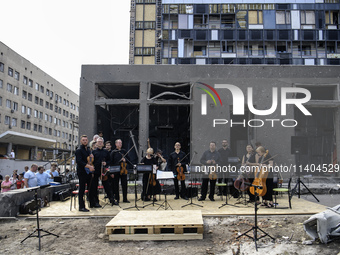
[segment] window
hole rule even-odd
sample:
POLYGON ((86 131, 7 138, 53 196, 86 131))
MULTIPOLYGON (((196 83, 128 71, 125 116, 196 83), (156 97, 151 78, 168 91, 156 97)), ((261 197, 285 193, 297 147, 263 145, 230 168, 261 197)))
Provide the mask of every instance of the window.
POLYGON ((55 116, 54 120, 54 124, 57 124, 57 118, 55 116))
POLYGON ((60 137, 60 131, 57 131, 57 137, 60 137))
POLYGON ((63 108, 63 116, 67 115, 65 114, 66 112, 63 108))
POLYGON ((28 78, 25 76, 23 76, 23 82, 26 86, 28 82, 28 78))
POLYGON ((14 78, 19 81, 20 77, 20 73, 16 71, 15 70, 14 78))
POLYGON ((38 92, 39 90, 39 86, 41 86, 37 83, 35 84, 35 88, 38 92))
POLYGON ((48 97, 50 93, 49 89, 46 89, 46 94, 48 97))
POLYGON ((62 126, 65 127, 65 121, 62 121, 62 126))
POLYGON ((3 72, 4 72, 4 65, 1 61, 0 63, 0 71, 3 72))
POLYGON ((249 24, 263 24, 263 18, 262 11, 253 10, 255 11, 250 11, 248 12, 249 20, 249 24))
POLYGON ((3 88, 3 80, 0 79, 0 88, 3 88))
POLYGON ((66 104, 66 106, 69 106, 69 101, 67 99, 66 104))
POLYGON ((53 96, 53 91, 50 91, 50 97, 52 100, 53 96))
POLYGON ((339 12, 337 11, 326 11, 325 19, 325 23, 328 24, 332 24, 337 25, 339 21, 339 12))
POLYGON ((69 112, 67 110, 66 112, 66 117, 70 116, 69 115, 69 112))
POLYGON ((29 87, 33 87, 33 80, 29 79, 29 87))
POLYGON ((290 24, 290 11, 277 11, 276 14, 276 24, 290 24))
POLYGON ((58 111, 58 113, 61 114, 61 108, 59 106, 58 111))
POLYGON ((38 130, 38 125, 36 124, 34 124, 33 130, 36 131, 38 130))
POLYGON ((63 104, 66 105, 66 99, 63 99, 63 104))
POLYGON ((25 114, 26 114, 26 106, 24 105, 22 105, 22 113, 25 114))
POLYGON ((26 128, 27 130, 31 130, 31 122, 27 122, 26 124, 26 128))
POLYGON ((248 56, 252 55, 252 46, 247 47, 249 46, 244 46, 244 55, 250 55, 248 56))
POLYGON ((26 125, 26 122, 22 120, 21 121, 21 128, 24 129, 25 129, 26 125))
POLYGON ((40 92, 43 93, 44 93, 44 86, 40 86, 40 92))
POLYGON ((301 24, 305 24, 309 25, 311 24, 315 24, 315 12, 313 11, 302 11, 300 12, 301 18, 301 24))
POLYGON ((23 90, 22 93, 22 97, 23 99, 27 99, 27 91, 23 90))
POLYGON ((8 100, 7 98, 6 103, 6 107, 10 109, 11 109, 11 100, 8 100))
POLYGON ((9 67, 8 68, 8 75, 12 77, 13 77, 13 69, 9 67))
POLYGON ((63 97, 59 96, 59 102, 62 103, 62 98, 63 97))
POLYGON ((311 54, 311 46, 304 46, 300 47, 299 45, 298 49, 299 53, 303 56, 310 56, 311 54))
POLYGON ((39 112, 39 119, 43 119, 43 112, 39 112))
POLYGON ((38 118, 38 111, 36 110, 34 110, 34 117, 37 118, 38 118))
POLYGON ((39 97, 35 96, 35 103, 38 104, 39 104, 39 97))
POLYGON ((267 55, 266 51, 267 53, 267 46, 259 45, 258 48, 258 55, 264 56, 262 55, 267 55))
POLYGON ((0 106, 2 106, 2 97, 0 95, 0 106))
POLYGON ((45 104, 45 108, 48 109, 49 109, 49 102, 46 101, 45 104))
POLYGON ((55 108, 55 112, 58 113, 58 106, 56 104, 55 108))
POLYGON ((53 118, 50 114, 49 118, 49 122, 52 123, 53 118))
POLYGON ((10 117, 9 116, 5 116, 5 125, 9 125, 11 120, 10 121, 10 117))
POLYGON ((38 127, 38 132, 41 133, 42 133, 42 126, 40 124, 38 127))
POLYGON ((28 93, 28 101, 31 101, 32 103, 32 94, 30 93, 28 93))
POLYGON ((50 103, 50 110, 53 110, 53 104, 50 103))
POLYGON ((17 125, 17 118, 12 118, 12 127, 16 127, 17 125))
POLYGON ((19 95, 19 88, 15 86, 14 87, 14 93, 15 95, 19 95))
POLYGON ((45 127, 44 130, 44 134, 48 134, 48 127, 45 127))
POLYGON ((60 127, 61 123, 61 119, 58 119, 58 124, 60 127))
POLYGON ((7 83, 7 91, 12 92, 13 88, 13 86, 11 84, 7 83))
POLYGON ((44 103, 43 99, 40 98, 40 105, 43 106, 43 101, 44 103))
POLYGON ((28 107, 27 108, 27 114, 30 115, 32 114, 32 108, 28 107))
POLYGON ((52 135, 52 130, 53 129, 49 128, 49 135, 52 135))
POLYGON ((45 114, 45 121, 48 121, 49 118, 48 114, 45 114))
POLYGON ((57 136, 57 130, 54 130, 54 136, 57 136))
POLYGON ((17 102, 13 102, 13 110, 18 111, 18 103, 17 102))

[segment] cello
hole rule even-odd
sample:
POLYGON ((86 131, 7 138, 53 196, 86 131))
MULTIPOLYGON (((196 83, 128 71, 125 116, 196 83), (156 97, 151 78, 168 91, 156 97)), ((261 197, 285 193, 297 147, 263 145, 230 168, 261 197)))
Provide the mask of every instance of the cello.
POLYGON ((256 186, 262 186, 262 189, 256 188, 252 186, 251 185, 250 190, 251 194, 255 195, 256 192, 258 196, 263 196, 266 194, 267 190, 266 183, 266 179, 268 175, 268 169, 262 165, 264 161, 264 158, 268 155, 269 151, 267 149, 265 153, 262 157, 262 159, 260 165, 255 172, 255 176, 254 180, 252 184, 256 186))

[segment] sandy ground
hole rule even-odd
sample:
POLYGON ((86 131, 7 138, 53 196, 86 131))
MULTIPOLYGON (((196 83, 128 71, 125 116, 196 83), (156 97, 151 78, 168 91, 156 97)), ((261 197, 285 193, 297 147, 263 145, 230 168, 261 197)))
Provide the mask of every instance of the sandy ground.
POLYGON ((240 234, 252 228, 254 221, 254 217, 246 217, 230 216, 221 218, 215 217, 204 217, 204 240, 176 241, 109 241, 105 231, 105 226, 112 218, 103 217, 91 218, 53 218, 40 220, 40 228, 60 236, 59 238, 49 235, 41 238, 41 252, 38 251, 39 238, 35 237, 26 239, 21 245, 22 240, 36 229, 36 220, 31 218, 7 219, 1 220, 0 254, 100 254, 193 254, 316 254, 329 255, 340 254, 340 241, 323 244, 316 242, 310 242, 311 238, 305 233, 302 223, 310 216, 294 216, 259 217, 259 227, 276 239, 273 243, 269 237, 262 238, 258 243, 258 252, 256 252, 254 241, 246 237, 242 237, 238 240, 234 239, 240 234))

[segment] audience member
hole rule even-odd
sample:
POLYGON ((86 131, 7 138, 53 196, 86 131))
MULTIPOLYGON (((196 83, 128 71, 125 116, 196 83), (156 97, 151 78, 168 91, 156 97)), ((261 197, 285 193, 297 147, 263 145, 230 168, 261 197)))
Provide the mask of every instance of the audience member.
POLYGON ((11 187, 12 183, 9 179, 11 178, 9 177, 11 176, 7 175, 6 174, 5 179, 1 184, 2 192, 7 192, 11 190, 11 187))
POLYGON ((26 188, 36 187, 37 185, 37 178, 35 173, 36 173, 38 166, 36 164, 32 164, 31 167, 31 169, 26 172, 24 176, 24 183, 26 188))
POLYGON ((56 164, 55 162, 51 164, 51 169, 47 170, 46 172, 50 177, 50 178, 49 182, 53 182, 54 181, 54 177, 60 176, 59 175, 59 174, 57 170, 57 162, 56 164))
POLYGON ((18 181, 17 179, 16 185, 17 187, 15 188, 20 189, 24 188, 24 182, 23 178, 24 180, 24 175, 23 174, 19 174, 18 181))
POLYGON ((50 182, 50 178, 53 177, 52 173, 51 171, 49 175, 45 170, 43 166, 39 166, 38 168, 38 172, 36 174, 37 181, 37 185, 40 186, 46 185, 50 182))

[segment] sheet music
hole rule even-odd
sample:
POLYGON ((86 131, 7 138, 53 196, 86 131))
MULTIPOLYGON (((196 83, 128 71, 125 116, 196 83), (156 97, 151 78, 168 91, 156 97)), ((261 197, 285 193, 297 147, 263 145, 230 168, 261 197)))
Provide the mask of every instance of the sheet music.
POLYGON ((163 171, 157 170, 157 172, 156 179, 160 180, 165 179, 173 179, 174 177, 174 175, 172 171, 163 171))

